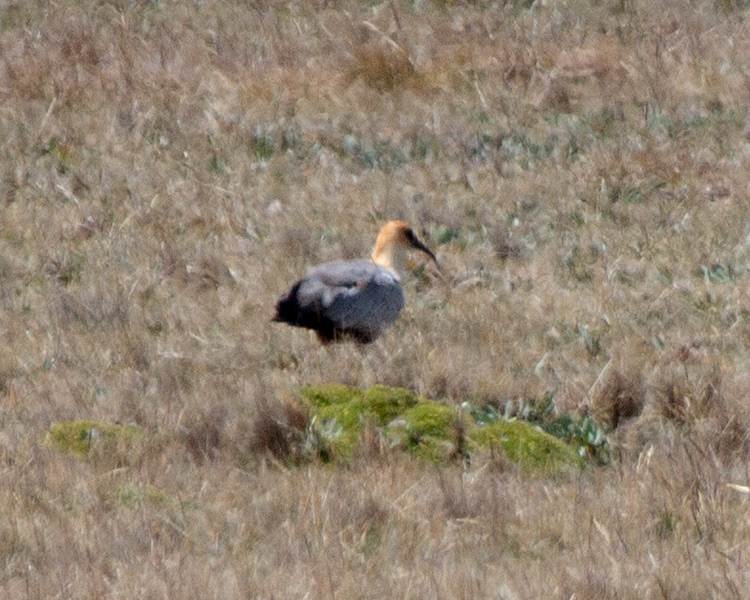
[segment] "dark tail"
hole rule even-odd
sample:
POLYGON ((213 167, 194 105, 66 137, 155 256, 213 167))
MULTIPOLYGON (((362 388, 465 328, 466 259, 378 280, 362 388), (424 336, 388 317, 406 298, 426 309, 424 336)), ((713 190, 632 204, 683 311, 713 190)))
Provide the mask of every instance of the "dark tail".
POLYGON ((282 322, 293 326, 311 329, 316 332, 321 342, 325 344, 340 338, 342 332, 336 329, 335 324, 310 306, 300 306, 297 295, 301 282, 297 282, 284 296, 279 299, 276 305, 276 313, 271 320, 275 322, 282 322))
POLYGON ((299 308, 296 297, 299 286, 299 283, 293 286, 286 295, 282 296, 278 301, 276 305, 276 314, 272 317, 272 321, 288 323, 293 325, 297 325, 299 320, 299 308))

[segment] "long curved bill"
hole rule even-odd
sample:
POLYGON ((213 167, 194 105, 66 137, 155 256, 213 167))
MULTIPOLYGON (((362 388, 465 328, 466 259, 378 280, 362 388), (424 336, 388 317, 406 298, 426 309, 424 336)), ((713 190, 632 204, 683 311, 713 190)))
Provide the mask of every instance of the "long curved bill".
POLYGON ((433 252, 417 238, 414 236, 411 242, 415 248, 420 250, 428 255, 434 262, 440 271, 440 266, 433 252))

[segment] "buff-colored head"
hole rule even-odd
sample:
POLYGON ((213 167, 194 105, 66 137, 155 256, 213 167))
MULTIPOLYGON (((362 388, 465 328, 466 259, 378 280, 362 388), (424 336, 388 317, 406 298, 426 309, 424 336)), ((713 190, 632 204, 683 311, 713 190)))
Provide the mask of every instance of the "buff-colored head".
POLYGON ((407 223, 400 221, 391 221, 383 226, 377 238, 372 255, 373 262, 396 273, 403 272, 406 250, 417 249, 425 253, 439 266, 435 256, 417 237, 407 223))

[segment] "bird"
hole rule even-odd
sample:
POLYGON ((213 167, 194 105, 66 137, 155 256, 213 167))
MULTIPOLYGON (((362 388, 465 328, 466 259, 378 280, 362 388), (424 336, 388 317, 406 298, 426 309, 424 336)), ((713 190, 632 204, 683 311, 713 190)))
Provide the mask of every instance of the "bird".
POLYGON ((387 223, 380 230, 370 260, 363 259, 328 262, 315 267, 299 280, 278 300, 273 321, 313 330, 322 344, 350 340, 365 344, 373 342, 387 326, 395 321, 404 305, 404 297, 401 285, 401 274, 404 269, 406 251, 416 249, 427 254, 434 262, 439 270, 440 266, 433 252, 419 240, 409 225, 402 221, 395 220, 387 223))

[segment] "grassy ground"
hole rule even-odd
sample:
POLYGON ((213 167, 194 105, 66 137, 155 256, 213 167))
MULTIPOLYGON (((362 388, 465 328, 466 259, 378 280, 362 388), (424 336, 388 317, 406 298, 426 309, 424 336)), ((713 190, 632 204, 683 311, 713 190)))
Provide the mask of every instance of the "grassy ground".
POLYGON ((750 81, 747 1, 726 1, 358 2, 6 0, 0 3, 0 501, 0 595, 10 598, 682 598, 744 598, 750 586, 749 354, 750 268, 750 81), (552 396, 558 412, 592 416, 611 427, 612 464, 554 477, 531 476, 495 456, 430 466, 374 440, 350 464, 290 463, 283 454, 284 428, 309 417, 288 403, 298 386, 323 383, 400 386, 450 405, 512 407, 552 396), (269 322, 276 298, 308 267, 324 260, 367 256, 379 226, 393 217, 407 220, 437 254, 444 268, 443 280, 416 262, 406 280, 407 307, 398 321, 374 346, 319 349, 305 332, 269 322), (53 422, 108 423, 83 457, 42 443, 53 422), (117 423, 143 433, 117 441, 117 423))

